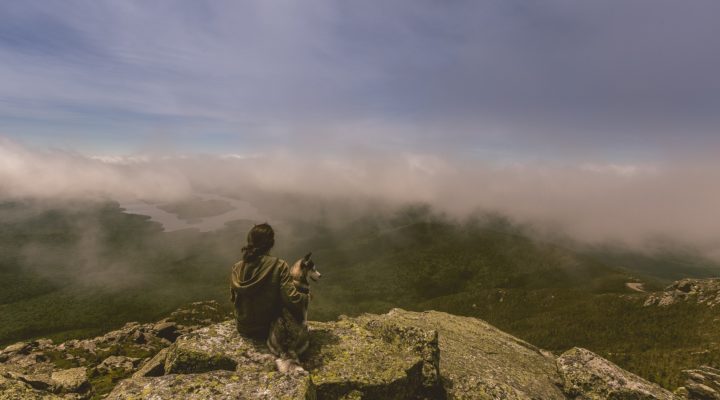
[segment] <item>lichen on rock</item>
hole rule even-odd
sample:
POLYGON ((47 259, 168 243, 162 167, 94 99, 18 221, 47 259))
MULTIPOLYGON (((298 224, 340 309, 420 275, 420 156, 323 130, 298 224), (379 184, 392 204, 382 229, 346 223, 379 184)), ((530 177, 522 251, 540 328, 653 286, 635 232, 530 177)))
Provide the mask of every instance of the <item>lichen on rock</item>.
POLYGON ((0 370, 0 399, 5 400, 60 400, 62 398, 49 392, 35 389, 20 380, 11 378, 2 374, 0 370))
POLYGON ((256 365, 259 370, 270 371, 274 369, 274 357, 270 355, 263 343, 246 338, 239 335, 232 320, 221 323, 202 328, 178 338, 176 342, 168 348, 167 354, 164 365, 164 374, 183 373, 198 373, 216 370, 224 370, 233 371, 241 364, 245 365, 250 364, 256 365))
MULTIPOLYGON (((365 322, 346 319, 337 322, 327 323, 311 322, 311 345, 303 362, 309 373, 290 375, 284 375, 275 371, 274 358, 263 343, 245 338, 238 334, 232 320, 200 329, 182 336, 159 357, 164 357, 163 371, 166 375, 154 378, 136 376, 123 382, 114 389, 109 398, 163 398, 194 399, 202 393, 210 398, 279 398, 336 399, 340 398, 395 399, 417 398, 422 395, 426 384, 436 388, 439 383, 437 374, 426 374, 426 363, 430 363, 429 370, 437 371, 437 344, 437 335, 433 332, 422 332, 418 328, 381 331, 369 328, 365 322), (208 389, 225 385, 223 389, 208 389)), ((152 369, 163 360, 154 359, 147 368, 152 369)))
POLYGON ((69 369, 56 371, 51 374, 51 379, 53 380, 58 391, 63 392, 83 392, 88 390, 90 386, 87 377, 87 369, 84 367, 78 367, 69 369))
POLYGON ((425 359, 423 354, 411 343, 398 336, 389 340, 385 335, 371 330, 358 321, 351 319, 344 319, 333 323, 311 323, 311 344, 305 364, 316 387, 318 399, 337 399, 355 392, 356 396, 362 394, 365 398, 388 399, 403 399, 421 395, 424 381, 423 370, 425 359))
POLYGON ((370 325, 380 323, 405 329, 417 329, 436 332, 439 350, 439 369, 447 397, 459 399, 565 399, 558 385, 560 379, 556 370, 554 358, 532 345, 504 332, 476 318, 457 316, 437 311, 411 312, 393 308, 389 313, 381 315, 365 315, 358 318, 370 325))
MULTIPOLYGON (((170 344, 170 340, 156 336, 158 323, 145 323, 129 322, 120 328, 94 338, 70 340, 57 344, 48 339, 41 339, 16 343, 0 350, 0 374, 4 378, 0 391, 0 400, 32 398, 36 396, 51 398, 57 394, 66 399, 100 398, 114 387, 118 381, 131 375, 147 360, 170 344)), ((188 333, 196 330, 205 325, 226 320, 228 316, 215 301, 193 303, 174 312, 161 322, 171 324, 175 332, 188 333)), ((161 375, 164 371, 148 366, 142 373, 161 375)))
POLYGON ((672 393, 633 374, 620 368, 611 362, 585 349, 579 348, 573 348, 559 357, 557 361, 558 370, 563 379, 563 386, 566 394, 572 399, 603 400, 607 399, 616 400, 671 400, 677 398, 672 393))
POLYGON ((233 321, 218 322, 207 326, 189 325, 193 321, 214 321, 203 317, 202 310, 216 311, 212 304, 196 303, 191 310, 179 314, 184 322, 165 320, 176 324, 173 330, 182 334, 171 344, 169 339, 157 337, 157 324, 128 323, 123 328, 93 339, 73 340, 57 345, 45 340, 17 343, 0 351, 0 400, 33 399, 100 399, 108 393, 108 399, 158 400, 163 399, 311 399, 377 400, 390 399, 506 399, 510 400, 611 399, 624 400, 713 398, 720 389, 720 371, 707 367, 686 371, 687 385, 673 394, 624 370, 587 350, 574 348, 556 359, 553 355, 477 319, 432 311, 414 312, 395 309, 384 315, 366 314, 333 322, 309 322, 311 345, 301 361, 308 371, 287 375, 276 372, 275 359, 264 343, 245 338, 238 334, 233 321))
POLYGON ((147 360, 133 375, 134 378, 161 376, 165 374, 165 370, 164 366, 166 361, 169 348, 164 348, 158 352, 155 356, 147 360))
POLYGON ((314 399, 313 388, 307 376, 301 377, 284 375, 277 373, 267 373, 255 370, 243 370, 242 373, 227 371, 215 371, 199 374, 175 374, 152 378, 138 378, 128 379, 120 383, 106 399, 111 400, 144 399, 176 399, 199 400, 213 399, 220 400, 255 399, 274 400, 295 400, 314 399))

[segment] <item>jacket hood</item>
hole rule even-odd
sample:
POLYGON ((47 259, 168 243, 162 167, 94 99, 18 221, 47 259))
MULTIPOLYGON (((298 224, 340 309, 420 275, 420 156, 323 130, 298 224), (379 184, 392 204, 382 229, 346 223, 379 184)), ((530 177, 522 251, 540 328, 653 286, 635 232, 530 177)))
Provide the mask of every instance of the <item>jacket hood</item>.
POLYGON ((236 264, 233 269, 232 280, 232 287, 239 293, 252 291, 257 288, 264 287, 263 282, 272 278, 272 272, 279 258, 265 255, 256 261, 251 263, 246 263, 242 261, 236 264))

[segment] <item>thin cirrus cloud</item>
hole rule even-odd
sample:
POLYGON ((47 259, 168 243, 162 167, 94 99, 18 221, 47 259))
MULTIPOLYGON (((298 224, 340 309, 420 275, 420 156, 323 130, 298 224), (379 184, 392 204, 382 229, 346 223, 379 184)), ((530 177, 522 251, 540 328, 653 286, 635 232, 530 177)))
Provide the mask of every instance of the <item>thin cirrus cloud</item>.
POLYGON ((48 1, 6 2, 0 8, 0 133, 25 142, 118 153, 146 148, 162 136, 184 151, 218 152, 229 147, 244 151, 305 147, 337 154, 359 146, 481 157, 490 152, 509 158, 568 158, 585 156, 618 159, 688 154, 717 145, 720 55, 720 29, 713 18, 720 10, 716 1, 680 2, 665 0, 582 2, 555 0, 540 3, 516 1, 460 2, 413 1, 349 3, 313 0, 305 2, 217 1, 142 2, 48 1))

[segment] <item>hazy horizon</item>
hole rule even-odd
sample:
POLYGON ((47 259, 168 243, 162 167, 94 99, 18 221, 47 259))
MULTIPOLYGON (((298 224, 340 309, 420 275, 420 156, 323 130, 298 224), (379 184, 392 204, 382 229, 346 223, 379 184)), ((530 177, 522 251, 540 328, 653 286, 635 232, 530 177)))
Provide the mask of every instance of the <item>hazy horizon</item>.
POLYGON ((536 4, 519 1, 453 2, 418 1, 342 3, 315 0, 302 3, 237 1, 118 2, 72 1, 60 3, 40 0, 0 4, 0 198, 156 200, 172 201, 207 192, 243 198, 243 193, 290 194, 355 202, 426 203, 457 218, 479 211, 498 212, 541 229, 558 230, 587 243, 616 241, 638 246, 650 240, 667 239, 694 246, 714 257, 720 257, 720 231, 718 227, 720 124, 716 107, 720 104, 720 27, 715 20, 720 4, 712 1, 680 2, 665 0, 582 2, 552 0, 536 4))
MULTIPOLYGON (((423 203, 454 218, 463 218, 479 212, 499 213, 542 232, 561 233, 581 242, 596 243, 614 242, 639 248, 661 240, 694 247, 711 257, 717 258, 720 232, 712 217, 717 214, 716 204, 720 201, 720 189, 713 184, 719 177, 720 169, 709 163, 627 165, 586 163, 578 164, 522 163, 507 164, 449 159, 430 154, 363 154, 359 156, 332 157, 319 155, 309 158, 287 152, 247 155, 147 155, 103 157, 21 146, 6 140, 0 143, 0 190, 4 199, 34 198, 48 200, 110 199, 125 203, 144 201, 160 203, 186 200, 203 193, 217 194, 241 200, 274 197, 276 209, 283 196, 292 195, 344 205, 360 214, 382 204, 391 207, 423 203)), ((296 212, 299 219, 305 217, 303 208, 288 200, 285 213, 296 212)))

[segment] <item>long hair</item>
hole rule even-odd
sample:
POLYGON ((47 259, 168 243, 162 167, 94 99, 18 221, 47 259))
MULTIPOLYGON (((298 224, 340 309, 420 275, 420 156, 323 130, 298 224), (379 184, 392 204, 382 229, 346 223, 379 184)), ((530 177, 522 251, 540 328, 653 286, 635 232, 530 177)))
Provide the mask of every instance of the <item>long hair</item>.
POLYGON ((274 245, 274 232, 271 226, 266 223, 254 225, 248 233, 246 246, 242 248, 243 257, 243 261, 247 263, 252 262, 258 259, 263 255, 267 254, 274 245))

